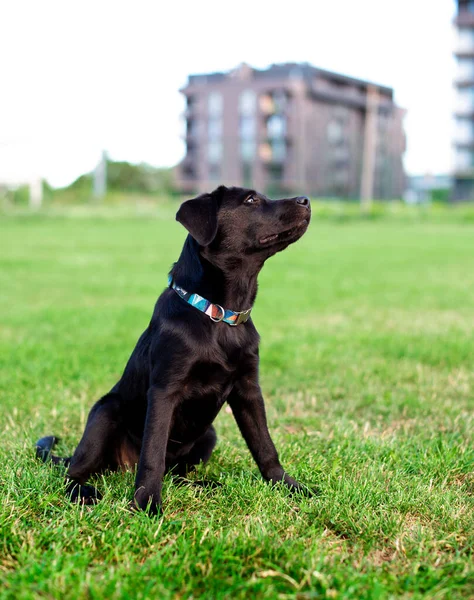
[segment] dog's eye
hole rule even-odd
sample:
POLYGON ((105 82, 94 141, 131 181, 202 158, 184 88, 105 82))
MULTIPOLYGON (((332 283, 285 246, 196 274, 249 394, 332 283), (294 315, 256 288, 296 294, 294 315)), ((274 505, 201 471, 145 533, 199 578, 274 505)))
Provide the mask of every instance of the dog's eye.
POLYGON ((258 200, 255 196, 251 195, 244 200, 244 204, 255 204, 259 201, 258 200))

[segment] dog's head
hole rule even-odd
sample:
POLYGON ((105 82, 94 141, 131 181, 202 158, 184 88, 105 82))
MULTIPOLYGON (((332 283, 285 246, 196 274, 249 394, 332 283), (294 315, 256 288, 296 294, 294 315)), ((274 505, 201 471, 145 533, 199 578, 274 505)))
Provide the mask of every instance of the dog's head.
POLYGON ((204 248, 207 255, 215 254, 238 257, 253 255, 263 260, 284 249, 290 244, 298 240, 305 232, 310 221, 311 211, 309 199, 304 196, 278 200, 271 200, 264 195, 252 190, 235 187, 229 188, 221 186, 211 193, 201 195, 183 203, 177 213, 176 218, 188 231, 193 238, 204 248))

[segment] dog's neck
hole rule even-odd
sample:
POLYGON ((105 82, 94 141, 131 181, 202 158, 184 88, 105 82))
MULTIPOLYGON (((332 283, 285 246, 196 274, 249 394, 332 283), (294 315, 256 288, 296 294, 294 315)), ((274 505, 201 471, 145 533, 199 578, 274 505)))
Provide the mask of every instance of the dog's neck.
POLYGON ((227 309, 235 311, 247 310, 253 306, 257 292, 257 277, 264 263, 248 261, 223 255, 218 257, 200 246, 189 234, 179 259, 175 264, 171 272, 174 281, 190 293, 196 293, 213 303, 218 304, 227 309))

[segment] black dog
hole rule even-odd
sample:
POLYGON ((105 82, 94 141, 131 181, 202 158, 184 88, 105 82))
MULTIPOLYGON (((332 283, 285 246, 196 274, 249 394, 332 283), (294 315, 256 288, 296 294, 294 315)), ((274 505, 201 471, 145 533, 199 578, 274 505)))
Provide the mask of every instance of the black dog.
POLYGON ((249 315, 257 294, 257 276, 266 260, 300 238, 307 229, 311 215, 309 198, 302 197, 273 201, 255 191, 221 186, 214 191, 183 203, 175 217, 189 232, 179 259, 172 267, 169 286, 158 299, 149 326, 140 338, 118 383, 92 407, 82 439, 70 460, 51 456, 55 437, 42 438, 37 444, 37 454, 41 459, 67 464, 68 494, 72 500, 90 504, 101 498, 99 492, 86 483, 91 475, 106 469, 114 469, 137 465, 135 505, 154 514, 160 511, 162 480, 167 469, 181 476, 195 465, 208 460, 216 443, 216 434, 212 423, 225 401, 229 404, 242 434, 265 480, 272 482, 283 481, 291 490, 302 490, 301 486, 283 470, 267 427, 264 403, 258 380, 259 336, 249 315))

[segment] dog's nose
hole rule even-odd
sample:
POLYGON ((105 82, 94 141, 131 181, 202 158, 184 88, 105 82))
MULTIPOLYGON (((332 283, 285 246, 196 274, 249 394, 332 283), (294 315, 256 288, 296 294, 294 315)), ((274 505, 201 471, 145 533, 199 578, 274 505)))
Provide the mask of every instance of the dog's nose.
POLYGON ((304 206, 309 207, 310 203, 309 198, 305 196, 300 196, 302 197, 297 197, 296 200, 297 203, 304 206))

